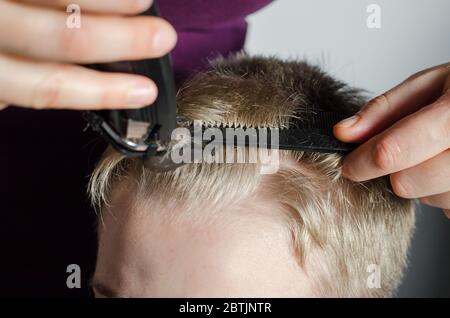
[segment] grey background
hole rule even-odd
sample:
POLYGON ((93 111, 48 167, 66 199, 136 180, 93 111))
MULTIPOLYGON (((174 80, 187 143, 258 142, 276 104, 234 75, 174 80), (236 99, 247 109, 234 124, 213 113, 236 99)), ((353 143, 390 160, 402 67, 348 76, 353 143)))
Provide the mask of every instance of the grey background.
MULTIPOLYGON (((369 90, 373 96, 386 91, 417 71, 450 61, 450 0, 384 0, 377 1, 355 0, 278 0, 269 7, 250 17, 250 29, 246 48, 249 53, 276 55, 287 58, 300 57, 321 65, 329 73, 353 85, 369 90), (370 29, 366 27, 367 7, 373 3, 381 6, 381 29, 370 29)), ((410 254, 410 264, 398 293, 398 297, 450 297, 450 221, 444 217, 440 210, 422 206, 417 212, 417 229, 410 254)))

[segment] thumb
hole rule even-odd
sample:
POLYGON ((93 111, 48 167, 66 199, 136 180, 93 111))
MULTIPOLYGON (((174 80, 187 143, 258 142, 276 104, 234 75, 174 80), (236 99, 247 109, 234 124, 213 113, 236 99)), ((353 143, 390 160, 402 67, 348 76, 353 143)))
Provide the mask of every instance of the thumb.
POLYGON ((443 90, 446 79, 450 72, 450 63, 446 63, 420 72, 413 75, 403 82, 392 89, 368 102, 358 113, 353 116, 342 121, 335 125, 334 130, 335 137, 342 141, 360 143, 365 141, 389 127, 402 118, 415 112, 426 105, 430 104, 439 97, 443 90))

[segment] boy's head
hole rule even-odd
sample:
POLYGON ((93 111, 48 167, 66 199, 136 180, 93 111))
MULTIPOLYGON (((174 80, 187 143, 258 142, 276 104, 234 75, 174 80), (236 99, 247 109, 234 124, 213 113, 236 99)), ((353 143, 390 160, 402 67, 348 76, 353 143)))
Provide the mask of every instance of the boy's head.
MULTIPOLYGON (((355 183, 341 177, 341 155, 279 150, 279 170, 274 174, 261 174, 260 163, 198 163, 185 165, 170 172, 156 173, 143 168, 140 160, 125 158, 109 149, 93 175, 90 188, 93 201, 100 209, 99 244, 97 266, 94 278, 94 288, 98 296, 199 297, 334 297, 385 297, 391 294, 400 281, 414 224, 413 202, 394 196, 385 177, 362 183, 355 183)), ((301 62, 285 62, 271 58, 254 58, 240 56, 215 62, 211 70, 197 75, 181 89, 177 98, 178 114, 186 121, 200 120, 206 124, 254 127, 290 127, 293 119, 315 110, 338 111, 347 114, 355 113, 364 102, 359 92, 328 76, 317 68, 301 62)))

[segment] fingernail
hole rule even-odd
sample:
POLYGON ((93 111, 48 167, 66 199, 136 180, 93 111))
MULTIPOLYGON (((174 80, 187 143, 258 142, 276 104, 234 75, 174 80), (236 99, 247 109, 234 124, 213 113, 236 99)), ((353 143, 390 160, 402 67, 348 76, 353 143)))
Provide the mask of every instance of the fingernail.
POLYGON ((349 157, 347 156, 353 156, 350 154, 345 157, 342 163, 342 169, 341 167, 342 176, 351 181, 355 182, 366 181, 362 179, 358 175, 357 171, 355 171, 354 166, 352 161, 349 161, 349 157))
POLYGON ((173 27, 165 23, 165 25, 160 27, 153 36, 152 42, 154 53, 155 54, 165 54, 174 48, 177 40, 177 35, 173 27))
POLYGON ((341 171, 343 176, 347 178, 350 176, 350 173, 348 169, 348 165, 345 162, 345 160, 342 165, 341 171))
POLYGON ((139 84, 131 89, 128 94, 128 97, 127 102, 129 107, 136 107, 145 106, 149 105, 153 103, 155 99, 155 94, 154 90, 152 86, 143 84, 139 84))
POLYGON ((353 126, 359 121, 360 117, 359 115, 355 115, 343 120, 336 124, 336 126, 344 127, 345 128, 349 128, 353 126))
POLYGON ((145 10, 149 9, 153 3, 153 1, 151 0, 136 0, 137 4, 137 5, 142 11, 145 10))

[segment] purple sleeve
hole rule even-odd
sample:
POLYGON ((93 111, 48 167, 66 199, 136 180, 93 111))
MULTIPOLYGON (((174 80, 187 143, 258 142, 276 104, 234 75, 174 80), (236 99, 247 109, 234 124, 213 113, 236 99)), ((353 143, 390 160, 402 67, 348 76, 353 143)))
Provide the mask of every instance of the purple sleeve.
POLYGON ((245 18, 250 14, 269 4, 273 0, 160 0, 158 3, 163 17, 169 21, 175 28, 178 34, 178 43, 172 54, 177 83, 181 83, 194 72, 203 69, 207 64, 208 59, 242 50, 245 42, 247 27, 245 18))

